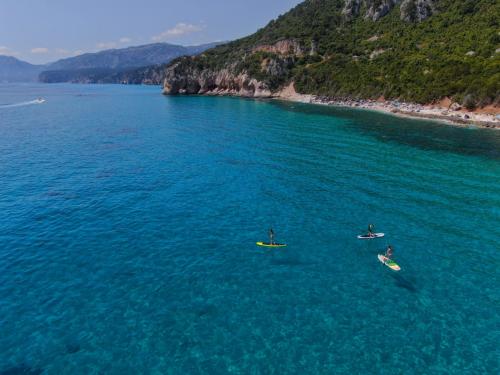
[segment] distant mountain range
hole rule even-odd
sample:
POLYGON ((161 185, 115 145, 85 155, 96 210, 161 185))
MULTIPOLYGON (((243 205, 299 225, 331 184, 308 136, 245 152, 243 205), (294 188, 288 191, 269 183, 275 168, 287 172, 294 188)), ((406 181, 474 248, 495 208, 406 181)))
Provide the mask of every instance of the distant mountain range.
POLYGON ((164 63, 180 56, 197 54, 216 45, 215 43, 198 46, 183 46, 164 43, 156 43, 147 45, 137 46, 120 49, 114 49, 106 50, 95 53, 88 53, 73 57, 60 60, 49 65, 50 70, 70 70, 93 69, 122 69, 142 67, 164 63))
POLYGON ((101 51, 96 53, 88 53, 73 57, 63 59, 44 65, 35 65, 7 56, 0 56, 0 82, 29 82, 38 81, 50 83, 57 82, 79 82, 83 83, 106 82, 119 82, 122 73, 139 68, 167 63, 178 57, 198 54, 219 44, 213 43, 196 46, 183 46, 164 43, 156 43, 147 45, 101 51))
POLYGON ((0 82, 33 82, 38 80, 38 74, 42 71, 44 66, 39 65, 35 65, 22 61, 10 56, 0 56, 0 82))

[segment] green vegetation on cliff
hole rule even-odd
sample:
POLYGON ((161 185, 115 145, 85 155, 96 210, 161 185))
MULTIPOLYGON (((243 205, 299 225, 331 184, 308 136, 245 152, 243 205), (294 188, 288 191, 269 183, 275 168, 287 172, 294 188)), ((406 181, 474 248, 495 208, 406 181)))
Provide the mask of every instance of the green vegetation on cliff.
POLYGON ((465 97, 479 105, 500 104, 500 2, 496 0, 380 0, 307 0, 251 36, 214 48, 195 58, 179 58, 166 68, 168 81, 168 71, 174 67, 176 76, 188 75, 195 71, 200 72, 229 70, 234 74, 245 73, 263 83, 273 92, 293 80, 297 92, 340 98, 376 98, 381 96, 422 103, 431 102, 449 96, 462 103, 465 97))

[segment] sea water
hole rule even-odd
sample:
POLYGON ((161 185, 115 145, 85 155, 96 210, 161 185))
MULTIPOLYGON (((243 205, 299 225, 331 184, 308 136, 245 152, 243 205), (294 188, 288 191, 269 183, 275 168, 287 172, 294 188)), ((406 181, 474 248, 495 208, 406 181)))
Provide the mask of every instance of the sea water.
POLYGON ((500 131, 458 127, 427 121, 406 119, 369 112, 280 102, 208 97, 163 97, 158 87, 39 85, 0 85, 0 374, 494 374, 499 372, 500 248, 500 131), (396 274, 376 259, 390 243, 402 271, 396 274), (268 249, 257 247, 255 241, 265 241, 270 227, 288 248, 268 249), (387 237, 365 242, 357 239, 370 222, 387 237), (31 102, 38 97, 46 99, 45 104, 31 102))

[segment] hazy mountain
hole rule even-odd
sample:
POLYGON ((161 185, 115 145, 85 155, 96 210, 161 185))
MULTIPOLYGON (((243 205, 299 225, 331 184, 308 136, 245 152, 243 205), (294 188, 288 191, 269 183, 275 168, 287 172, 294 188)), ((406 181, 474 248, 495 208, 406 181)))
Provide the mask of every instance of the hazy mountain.
POLYGON ((70 70, 93 69, 119 69, 148 66, 167 62, 179 56, 191 54, 193 47, 187 47, 163 43, 156 43, 147 45, 130 47, 121 49, 114 49, 106 50, 95 53, 87 53, 74 57, 63 59, 49 65, 50 70, 70 70))
POLYGON ((129 71, 138 68, 168 63, 175 58, 186 55, 195 55, 219 44, 213 43, 196 46, 183 46, 164 43, 153 44, 117 49, 106 50, 94 53, 88 53, 73 57, 63 59, 44 65, 35 65, 7 56, 0 56, 0 82, 33 82, 39 79, 43 82, 117 82, 120 73, 129 71))
POLYGON ((37 81, 39 73, 43 70, 44 66, 36 65, 31 64, 10 56, 0 56, 0 82, 32 82, 37 81))
POLYGON ((213 43, 196 46, 183 46, 164 43, 152 44, 121 49, 114 49, 102 51, 95 53, 88 53, 74 57, 60 60, 47 66, 45 70, 40 74, 39 81, 48 83, 61 82, 100 83, 111 83, 120 82, 120 74, 138 68, 142 68, 167 63, 180 56, 195 55, 207 49, 214 47, 218 43, 213 43))

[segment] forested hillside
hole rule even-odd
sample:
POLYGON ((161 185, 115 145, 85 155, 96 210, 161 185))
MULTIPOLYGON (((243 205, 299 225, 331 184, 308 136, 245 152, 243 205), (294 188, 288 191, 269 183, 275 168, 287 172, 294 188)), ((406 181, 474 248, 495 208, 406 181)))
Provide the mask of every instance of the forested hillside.
POLYGON ((459 102, 468 101, 470 105, 499 104, 500 90, 500 2, 496 0, 307 0, 250 36, 212 49, 197 57, 186 57, 175 60, 170 65, 156 68, 165 76, 165 94, 191 93, 219 93, 253 96, 271 96, 293 81, 298 92, 340 98, 394 98, 425 104, 449 95, 459 102))

